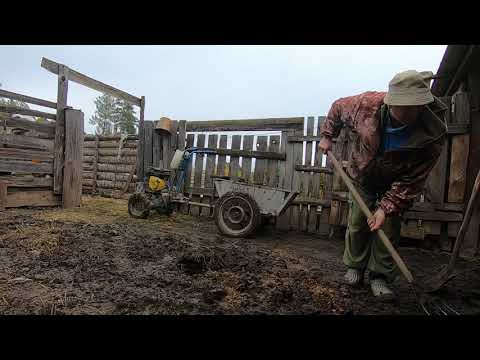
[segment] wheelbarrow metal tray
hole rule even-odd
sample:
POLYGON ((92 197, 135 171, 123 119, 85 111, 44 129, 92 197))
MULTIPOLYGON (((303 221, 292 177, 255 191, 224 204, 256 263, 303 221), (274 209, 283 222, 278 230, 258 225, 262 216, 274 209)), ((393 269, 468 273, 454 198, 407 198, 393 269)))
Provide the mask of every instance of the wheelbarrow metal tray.
POLYGON ((247 193, 254 199, 258 206, 261 214, 277 216, 291 203, 298 193, 283 189, 270 187, 261 185, 251 184, 241 182, 232 180, 220 179, 215 179, 214 182, 216 190, 219 196, 220 197, 229 192, 236 192, 247 193))

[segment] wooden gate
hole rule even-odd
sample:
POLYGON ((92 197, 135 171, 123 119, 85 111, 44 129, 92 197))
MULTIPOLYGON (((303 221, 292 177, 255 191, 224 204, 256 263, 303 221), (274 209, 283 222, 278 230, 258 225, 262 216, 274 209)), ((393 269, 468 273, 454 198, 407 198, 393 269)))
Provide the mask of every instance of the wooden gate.
POLYGON ((80 205, 81 189, 81 154, 83 139, 83 112, 66 107, 66 101, 63 107, 56 103, 3 90, 0 90, 0 97, 6 98, 40 106, 55 109, 57 113, 52 113, 11 106, 0 106, 0 113, 1 126, 0 131, 0 209, 28 206, 57 206, 62 205, 66 208, 80 205), (36 117, 42 118, 40 122, 36 117))

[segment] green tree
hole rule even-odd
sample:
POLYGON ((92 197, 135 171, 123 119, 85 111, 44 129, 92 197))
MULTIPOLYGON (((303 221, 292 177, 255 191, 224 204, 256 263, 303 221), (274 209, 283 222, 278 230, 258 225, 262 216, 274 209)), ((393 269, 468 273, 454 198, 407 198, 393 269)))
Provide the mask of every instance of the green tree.
POLYGON ((95 102, 96 109, 94 115, 90 118, 89 122, 91 125, 95 125, 96 129, 95 130, 98 135, 112 135, 113 131, 113 125, 116 121, 115 116, 117 115, 116 106, 117 102, 115 98, 107 94, 103 94, 96 99, 95 102))
POLYGON ((133 105, 125 101, 117 99, 109 95, 105 94, 98 97, 95 101, 96 110, 94 115, 91 118, 89 123, 96 126, 96 133, 100 135, 132 134, 136 134, 136 127, 138 120, 135 116, 133 105))
POLYGON ((136 134, 136 127, 138 123, 138 119, 136 117, 134 112, 133 105, 126 101, 122 100, 118 100, 116 104, 116 115, 114 118, 115 123, 114 126, 114 132, 119 133, 124 135, 131 134, 136 134))

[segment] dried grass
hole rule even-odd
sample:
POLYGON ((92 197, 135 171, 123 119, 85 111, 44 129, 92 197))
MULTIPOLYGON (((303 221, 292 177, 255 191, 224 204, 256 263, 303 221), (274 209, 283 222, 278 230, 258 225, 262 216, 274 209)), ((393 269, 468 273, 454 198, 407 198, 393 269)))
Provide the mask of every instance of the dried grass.
POLYGON ((0 242, 7 241, 15 241, 22 247, 28 251, 43 253, 49 253, 55 249, 59 245, 60 233, 59 227, 54 222, 50 222, 40 225, 27 225, 19 224, 14 231, 0 237, 0 242))
POLYGON ((101 197, 97 196, 82 196, 82 204, 79 208, 61 209, 61 208, 47 211, 43 211, 33 216, 38 220, 52 221, 74 222, 85 223, 102 224, 123 223, 130 224, 153 225, 157 223, 174 223, 180 221, 186 215, 177 214, 171 217, 160 215, 153 211, 148 219, 136 219, 131 217, 128 213, 127 200, 101 197))

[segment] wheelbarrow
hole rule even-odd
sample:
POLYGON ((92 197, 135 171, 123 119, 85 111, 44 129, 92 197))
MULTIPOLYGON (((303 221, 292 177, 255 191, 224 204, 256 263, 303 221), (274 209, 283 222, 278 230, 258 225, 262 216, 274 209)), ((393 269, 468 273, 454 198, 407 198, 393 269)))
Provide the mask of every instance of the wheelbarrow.
POLYGON ((219 231, 223 234, 230 237, 246 237, 255 232, 262 223, 263 219, 268 218, 277 217, 283 214, 299 193, 298 192, 261 185, 246 183, 241 181, 222 178, 214 178, 214 185, 219 197, 214 209, 214 218, 219 231))

